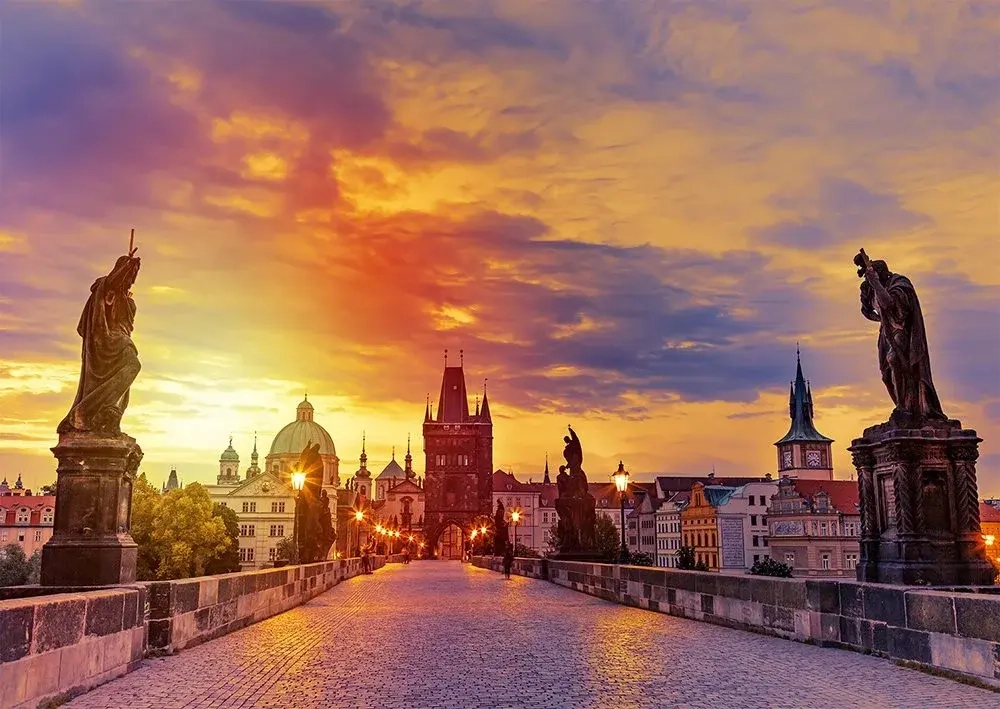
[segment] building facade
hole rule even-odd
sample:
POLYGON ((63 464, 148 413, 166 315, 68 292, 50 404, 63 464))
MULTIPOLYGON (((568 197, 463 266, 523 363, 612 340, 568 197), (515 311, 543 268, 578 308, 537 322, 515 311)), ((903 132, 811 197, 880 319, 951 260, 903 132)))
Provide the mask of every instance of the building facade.
POLYGON ((982 501, 979 506, 980 512, 980 516, 981 532, 983 536, 987 555, 991 558, 998 567, 1000 567, 1000 506, 996 506, 982 501))
POLYGON ((807 577, 855 578, 860 546, 860 519, 858 485, 852 481, 826 481, 783 478, 778 485, 778 492, 772 499, 768 514, 770 556, 792 567, 794 576, 807 577))
POLYGON ((467 534, 476 518, 491 514, 493 483, 493 427, 488 398, 484 391, 481 409, 477 402, 474 415, 470 413, 463 366, 453 367, 446 364, 443 375, 437 413, 434 417, 430 404, 426 406, 423 427, 425 462, 424 504, 425 538, 431 553, 442 558, 459 559, 464 552, 467 534))
POLYGON ((25 490, 19 476, 14 488, 8 488, 6 478, 0 485, 0 547, 12 544, 18 544, 29 558, 51 538, 53 529, 55 508, 55 496, 45 495, 33 495, 30 490, 25 490))
POLYGON ((718 503, 737 489, 718 485, 707 486, 700 482, 692 484, 690 501, 687 507, 680 512, 683 546, 693 547, 695 564, 703 564, 711 571, 718 571, 720 562, 719 553, 719 534, 717 508, 718 503))
POLYGON ((682 541, 680 513, 687 505, 690 499, 690 492, 672 493, 670 498, 666 500, 661 500, 655 514, 656 530, 656 566, 664 568, 678 568, 678 552, 682 541))

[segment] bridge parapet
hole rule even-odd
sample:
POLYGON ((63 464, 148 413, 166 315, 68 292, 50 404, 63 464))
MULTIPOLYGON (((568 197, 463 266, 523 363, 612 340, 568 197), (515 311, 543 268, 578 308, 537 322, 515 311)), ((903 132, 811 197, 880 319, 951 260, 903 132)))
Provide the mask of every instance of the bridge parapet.
MULTIPOLYGON (((298 606, 345 580, 361 573, 361 559, 353 558, 311 564, 170 581, 146 582, 128 586, 91 588, 19 587, 0 589, 0 709, 34 707, 47 698, 63 698, 76 695, 137 668, 147 654, 164 654, 191 647, 298 606)), ((372 557, 372 568, 403 561, 402 555, 372 557)))
MULTIPOLYGON (((611 601, 687 618, 819 645, 837 647, 953 672, 1000 689, 1000 586, 931 589, 840 580, 779 578, 540 559, 519 558, 514 560, 513 573, 542 579, 611 601)), ((473 557, 474 565, 500 572, 503 560, 498 557, 473 557)))

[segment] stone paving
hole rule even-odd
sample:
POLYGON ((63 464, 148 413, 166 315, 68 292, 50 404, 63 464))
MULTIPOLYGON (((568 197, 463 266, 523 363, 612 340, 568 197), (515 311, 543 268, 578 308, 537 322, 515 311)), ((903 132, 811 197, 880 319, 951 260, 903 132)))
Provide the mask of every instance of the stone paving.
POLYGON ((147 661, 141 669, 67 703, 71 709, 259 708, 266 709, 345 707, 391 709, 604 707, 764 708, 940 707, 997 709, 999 694, 896 666, 889 661, 844 651, 820 648, 617 605, 541 581, 501 575, 458 562, 424 561, 389 566, 373 575, 352 578, 302 606, 235 633, 167 658, 147 661))

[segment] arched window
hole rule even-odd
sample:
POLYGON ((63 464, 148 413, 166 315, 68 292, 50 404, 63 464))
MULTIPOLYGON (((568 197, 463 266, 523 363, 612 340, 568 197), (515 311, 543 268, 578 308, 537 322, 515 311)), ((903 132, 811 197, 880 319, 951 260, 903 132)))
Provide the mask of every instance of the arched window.
POLYGON ((362 485, 360 488, 361 495, 367 495, 367 490, 366 485, 362 485))
POLYGON ((697 535, 697 546, 701 547, 702 546, 702 536, 700 532, 697 535))

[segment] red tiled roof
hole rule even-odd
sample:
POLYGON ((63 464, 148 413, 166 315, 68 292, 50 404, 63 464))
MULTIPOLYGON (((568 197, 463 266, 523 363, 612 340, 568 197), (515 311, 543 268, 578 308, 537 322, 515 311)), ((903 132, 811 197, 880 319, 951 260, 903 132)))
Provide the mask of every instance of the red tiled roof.
POLYGON ((494 493, 517 492, 530 492, 537 493, 541 491, 544 483, 524 483, 517 480, 513 475, 502 470, 498 470, 493 473, 493 485, 492 489, 494 493))
POLYGON ((987 523, 1000 523, 1000 509, 981 501, 979 505, 980 517, 980 521, 987 523))
POLYGON ((794 488, 802 497, 811 499, 818 492, 828 492, 831 505, 843 514, 857 514, 859 507, 859 490, 858 483, 854 481, 836 480, 829 481, 817 480, 808 480, 794 479, 794 488))
POLYGON ((40 525, 42 512, 46 508, 55 509, 55 496, 47 495, 33 495, 31 496, 0 496, 0 526, 7 525, 15 525, 17 510, 27 507, 30 511, 30 525, 40 525))

